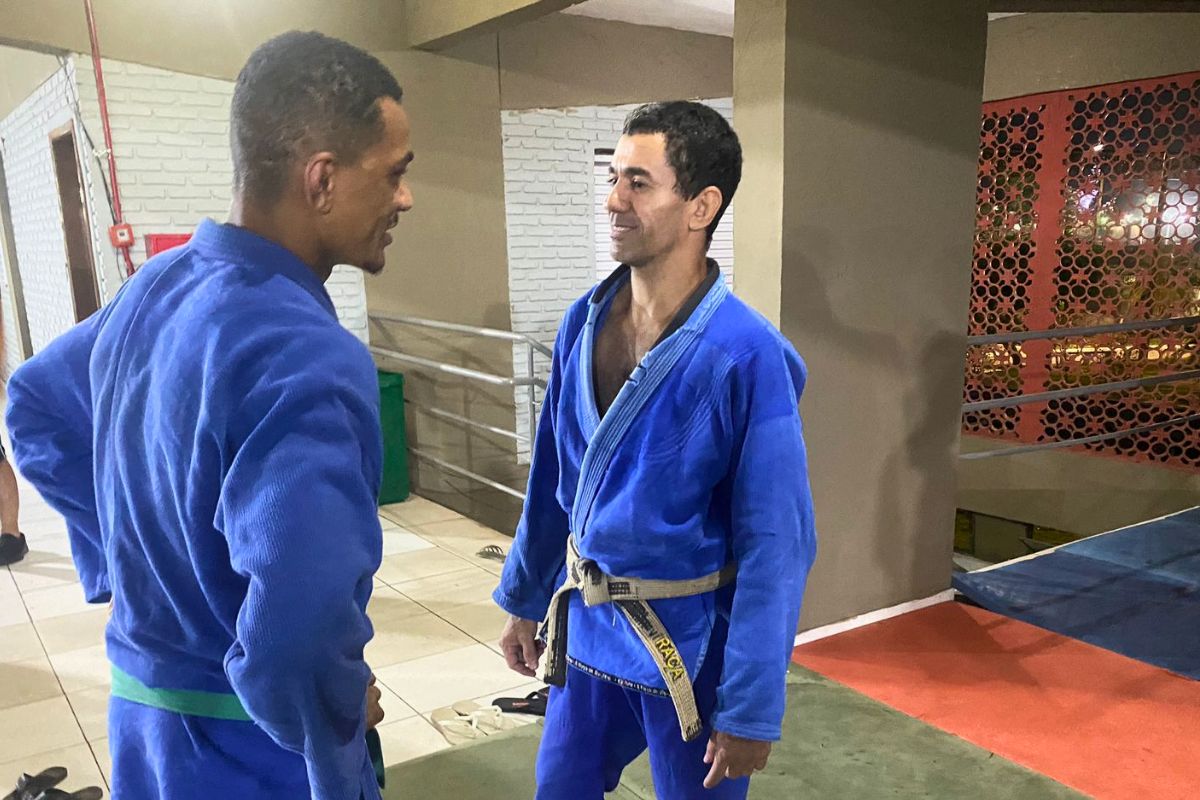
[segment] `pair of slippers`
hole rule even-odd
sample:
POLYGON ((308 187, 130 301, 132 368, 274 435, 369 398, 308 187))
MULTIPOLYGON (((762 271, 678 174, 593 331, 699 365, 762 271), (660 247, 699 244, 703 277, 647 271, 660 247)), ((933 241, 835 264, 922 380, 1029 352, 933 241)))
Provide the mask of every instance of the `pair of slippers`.
POLYGON ((23 774, 17 781, 14 790, 3 797, 2 800, 100 800, 105 794, 99 787, 89 787, 73 792, 68 792, 55 788, 67 778, 68 770, 62 767, 51 767, 35 775, 23 774))
POLYGON ((444 708, 439 708, 431 713, 430 719, 434 727, 438 729, 451 745, 455 745, 484 738, 489 735, 517 727, 520 723, 504 715, 500 708, 494 706, 482 707, 472 701, 463 701, 444 708))

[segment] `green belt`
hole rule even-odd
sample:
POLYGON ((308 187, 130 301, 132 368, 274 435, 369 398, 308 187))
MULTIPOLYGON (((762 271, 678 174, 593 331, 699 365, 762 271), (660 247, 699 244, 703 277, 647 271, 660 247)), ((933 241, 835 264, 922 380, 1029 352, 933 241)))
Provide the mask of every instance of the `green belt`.
MULTIPOLYGON (((115 666, 111 664, 112 696, 157 709, 188 715, 232 721, 253 721, 235 694, 228 693, 152 688, 115 666)), ((366 741, 369 754, 378 784, 383 789, 385 782, 385 772, 380 737, 375 729, 366 731, 366 741)))

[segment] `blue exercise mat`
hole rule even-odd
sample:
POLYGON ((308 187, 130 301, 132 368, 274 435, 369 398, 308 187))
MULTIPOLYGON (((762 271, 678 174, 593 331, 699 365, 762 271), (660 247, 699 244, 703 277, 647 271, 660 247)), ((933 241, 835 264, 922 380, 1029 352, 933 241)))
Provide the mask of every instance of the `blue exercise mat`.
POLYGON ((953 588, 986 609, 1144 661, 1194 679, 1200 679, 1200 506, 1171 516, 1100 535, 980 571, 955 575, 953 588))

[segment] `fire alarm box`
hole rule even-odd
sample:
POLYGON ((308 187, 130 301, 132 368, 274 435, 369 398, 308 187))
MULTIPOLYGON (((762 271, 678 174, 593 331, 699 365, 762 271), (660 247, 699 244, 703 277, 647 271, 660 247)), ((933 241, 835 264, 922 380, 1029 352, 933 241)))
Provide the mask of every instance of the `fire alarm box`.
POLYGON ((132 247, 134 240, 134 236, 132 226, 127 223, 122 223, 111 226, 109 230, 110 240, 114 247, 121 249, 132 247))

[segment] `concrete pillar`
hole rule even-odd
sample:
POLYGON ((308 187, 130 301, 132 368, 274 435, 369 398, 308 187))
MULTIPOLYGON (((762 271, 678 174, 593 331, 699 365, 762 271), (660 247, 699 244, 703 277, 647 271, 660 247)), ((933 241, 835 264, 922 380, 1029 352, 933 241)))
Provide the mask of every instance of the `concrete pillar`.
POLYGON ((935 593, 949 586, 955 501, 955 477, 970 280, 979 120, 986 41, 986 8, 982 1, 898 4, 887 0, 737 0, 735 31, 734 118, 746 153, 745 177, 739 194, 736 236, 737 292, 778 324, 808 362, 810 378, 803 405, 820 540, 817 564, 810 583, 801 627, 808 628, 935 593))

